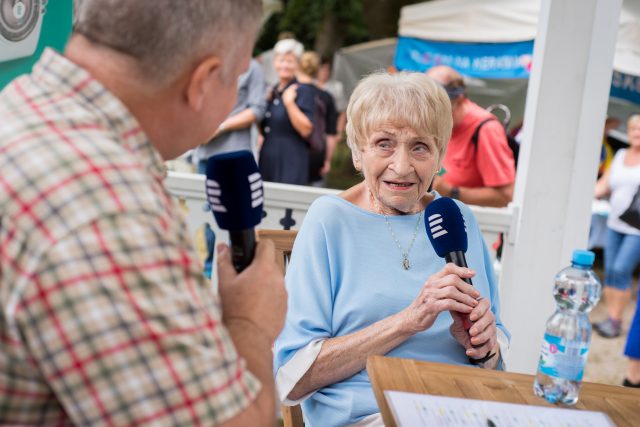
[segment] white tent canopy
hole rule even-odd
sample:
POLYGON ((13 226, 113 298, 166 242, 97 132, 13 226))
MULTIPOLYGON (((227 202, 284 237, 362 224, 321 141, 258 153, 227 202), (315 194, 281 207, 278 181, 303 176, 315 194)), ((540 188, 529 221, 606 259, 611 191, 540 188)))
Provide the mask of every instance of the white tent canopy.
MULTIPOLYGON (((399 23, 398 36, 437 41, 461 42, 500 43, 523 41, 535 39, 540 9, 540 0, 433 0, 433 1, 406 6, 402 8, 399 23)), ((640 8, 637 0, 626 0, 621 13, 613 67, 616 71, 640 77, 640 8)))
POLYGON ((401 11, 398 34, 402 36, 439 41, 464 42, 514 42, 534 39, 536 34, 540 4, 539 0, 436 0, 403 7, 401 11))
MULTIPOLYGON (((439 42, 496 43, 520 42, 535 39, 541 0, 435 0, 430 2, 406 6, 402 9, 399 22, 399 36, 439 42)), ((613 86, 640 94, 640 0, 625 1, 619 21, 614 60, 614 71, 613 86)), ((350 94, 361 77, 375 70, 385 69, 392 65, 397 39, 385 39, 340 49, 335 56, 334 77, 343 82, 346 92, 350 94)), ((528 80, 520 78, 510 79, 475 79, 467 80, 468 96, 482 106, 498 103, 506 104, 511 110, 512 116, 511 126, 515 126, 522 121, 528 80)), ((638 106, 625 99, 613 96, 609 99, 608 116, 620 118, 623 123, 620 130, 611 132, 619 140, 626 141, 624 119, 632 112, 638 110, 638 106)))
POLYGON ((631 1, 625 2, 620 19, 620 25, 618 30, 613 67, 617 71, 637 76, 640 75, 640 8, 635 9, 640 2, 636 0, 634 5, 631 1))

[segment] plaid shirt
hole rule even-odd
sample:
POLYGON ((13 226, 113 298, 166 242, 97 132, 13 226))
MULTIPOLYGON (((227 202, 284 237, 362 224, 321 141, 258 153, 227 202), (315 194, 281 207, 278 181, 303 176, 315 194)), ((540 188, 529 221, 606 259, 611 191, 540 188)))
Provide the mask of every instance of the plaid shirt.
POLYGON ((253 400, 261 386, 236 353, 231 338, 221 322, 220 301, 203 278, 180 211, 163 186, 165 169, 161 158, 128 110, 87 72, 49 49, 36 65, 32 74, 17 79, 0 94, 0 425, 215 425, 237 414, 253 400))

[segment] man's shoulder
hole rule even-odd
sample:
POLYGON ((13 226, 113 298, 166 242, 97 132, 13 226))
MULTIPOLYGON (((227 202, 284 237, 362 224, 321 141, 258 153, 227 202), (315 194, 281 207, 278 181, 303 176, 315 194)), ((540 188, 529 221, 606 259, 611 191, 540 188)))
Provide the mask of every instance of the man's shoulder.
POLYGON ((53 121, 29 119, 20 124, 0 125, 0 166, 2 170, 4 191, 0 195, 0 209, 28 229, 30 222, 53 228, 63 223, 65 229, 77 227, 103 215, 131 210, 150 209, 155 205, 150 188, 154 184, 150 175, 134 155, 115 141, 111 132, 97 124, 86 123, 76 127, 53 121), (25 211, 24 206, 31 206, 29 212, 25 211))
POLYGON ((262 66, 256 59, 252 59, 249 63, 248 69, 247 70, 245 74, 248 74, 254 77, 263 77, 264 72, 263 74, 262 66))
POLYGON ((467 102, 467 109, 465 119, 470 127, 477 127, 482 121, 490 120, 498 122, 498 120, 493 114, 477 104, 469 100, 467 102))
POLYGON ((492 139, 497 136, 506 137, 504 129, 498 118, 490 112, 476 104, 470 101, 467 110, 467 114, 465 117, 465 121, 467 132, 471 132, 475 133, 479 128, 483 131, 478 133, 478 137, 486 137, 488 136, 492 139))

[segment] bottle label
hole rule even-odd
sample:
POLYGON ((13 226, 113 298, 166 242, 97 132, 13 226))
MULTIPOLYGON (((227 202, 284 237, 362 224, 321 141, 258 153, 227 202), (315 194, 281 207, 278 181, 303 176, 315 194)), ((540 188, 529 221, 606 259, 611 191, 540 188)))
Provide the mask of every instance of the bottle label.
POLYGON ((581 381, 583 377, 588 351, 588 343, 569 340, 548 334, 545 334, 539 361, 539 370, 543 373, 549 376, 562 378, 571 381, 581 381))

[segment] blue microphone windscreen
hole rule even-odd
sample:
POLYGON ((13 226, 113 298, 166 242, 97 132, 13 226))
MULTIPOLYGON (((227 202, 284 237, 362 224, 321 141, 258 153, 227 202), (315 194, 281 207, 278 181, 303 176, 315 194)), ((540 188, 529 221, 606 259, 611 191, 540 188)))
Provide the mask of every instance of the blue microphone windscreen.
POLYGON ((444 258, 446 254, 458 251, 466 252, 468 245, 466 227, 464 218, 458 206, 454 200, 446 197, 440 197, 429 204, 425 210, 425 226, 428 237, 435 251, 439 256, 444 258))
POLYGON ((207 162, 206 175, 206 192, 208 201, 218 225, 221 229, 238 231, 252 228, 259 224, 262 218, 263 204, 264 200, 263 193, 263 182, 253 155, 250 151, 237 151, 210 157, 207 162))

